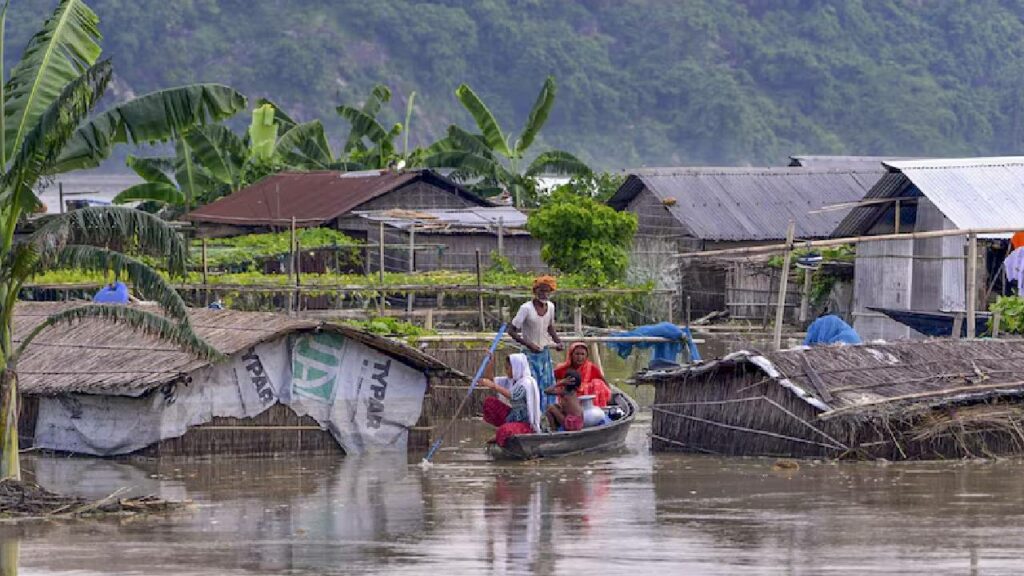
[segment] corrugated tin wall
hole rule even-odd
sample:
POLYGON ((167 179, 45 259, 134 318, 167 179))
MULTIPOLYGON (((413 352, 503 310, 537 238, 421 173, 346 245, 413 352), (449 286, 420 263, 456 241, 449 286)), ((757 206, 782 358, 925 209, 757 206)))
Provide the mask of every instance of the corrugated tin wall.
POLYGON ((909 338, 913 334, 920 336, 917 332, 876 312, 866 309, 871 306, 910 310, 911 298, 914 245, 912 239, 860 243, 857 248, 854 277, 854 327, 864 340, 880 339, 893 340, 909 338))

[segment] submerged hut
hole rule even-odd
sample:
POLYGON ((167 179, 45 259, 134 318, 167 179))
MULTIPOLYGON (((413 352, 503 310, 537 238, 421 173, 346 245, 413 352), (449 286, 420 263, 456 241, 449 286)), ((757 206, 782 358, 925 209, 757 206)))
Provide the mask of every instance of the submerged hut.
POLYGON ((1019 375, 1024 372, 1024 341, 992 340, 933 340, 889 344, 800 348, 768 353, 740 351, 715 361, 675 369, 642 373, 637 380, 655 385, 652 429, 653 449, 729 455, 790 457, 928 459, 1020 455, 1024 450, 1024 384, 1019 375))
MULTIPOLYGON (((106 456, 136 453, 190 455, 217 453, 256 454, 342 448, 347 453, 404 448, 410 427, 423 422, 424 398, 429 386, 463 378, 440 362, 408 346, 349 327, 277 314, 201 309, 188 312, 195 331, 225 356, 217 363, 199 359, 172 345, 101 320, 89 320, 44 331, 26 348, 18 363, 19 384, 25 400, 19 427, 23 445, 64 452, 106 456)), ((14 316, 15 344, 48 317, 69 303, 18 303, 14 316)))

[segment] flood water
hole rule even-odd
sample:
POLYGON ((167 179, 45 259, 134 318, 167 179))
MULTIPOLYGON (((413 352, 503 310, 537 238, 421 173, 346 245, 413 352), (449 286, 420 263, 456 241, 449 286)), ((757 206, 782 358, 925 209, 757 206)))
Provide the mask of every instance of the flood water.
POLYGON ((917 464, 800 463, 799 469, 774 469, 775 461, 648 453, 648 422, 637 422, 625 450, 615 455, 529 463, 493 463, 483 455, 484 424, 472 423, 454 431, 432 470, 421 470, 416 456, 362 458, 244 459, 129 461, 28 456, 25 465, 38 482, 52 489, 99 498, 119 488, 194 502, 189 509, 166 516, 86 522, 52 523, 0 527, 0 551, 19 551, 21 576, 63 574, 511 574, 888 574, 1006 574, 1019 572, 1024 554, 1024 462, 960 462, 917 464))

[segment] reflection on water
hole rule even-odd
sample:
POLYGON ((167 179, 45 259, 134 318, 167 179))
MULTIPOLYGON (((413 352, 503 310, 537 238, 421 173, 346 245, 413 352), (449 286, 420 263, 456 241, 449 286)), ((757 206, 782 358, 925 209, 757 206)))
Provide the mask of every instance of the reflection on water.
POLYGON ((474 574, 720 574, 845 574, 859 572, 899 574, 1000 574, 1017 572, 1024 546, 1018 527, 1024 519, 1024 462, 970 462, 888 465, 803 462, 798 470, 774 471, 770 460, 647 454, 645 426, 635 427, 626 450, 613 456, 532 463, 495 463, 486 459, 479 444, 489 431, 472 424, 453 431, 434 468, 423 472, 412 458, 213 459, 204 461, 118 462, 81 458, 32 457, 26 466, 47 487, 99 498, 124 485, 137 493, 191 499, 195 506, 172 516, 83 523, 34 524, 0 528, 0 554, 5 561, 20 556, 20 576, 60 574, 474 574))

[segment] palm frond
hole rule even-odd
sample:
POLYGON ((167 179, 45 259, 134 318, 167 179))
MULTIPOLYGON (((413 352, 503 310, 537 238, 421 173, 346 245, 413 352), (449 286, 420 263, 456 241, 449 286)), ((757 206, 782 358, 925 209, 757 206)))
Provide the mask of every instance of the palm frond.
POLYGON ((590 174, 591 170, 586 164, 568 152, 556 150, 550 150, 539 155, 530 165, 524 175, 531 177, 547 174, 577 176, 590 174))
POLYGON ((220 186, 220 182, 207 172, 205 168, 196 160, 191 147, 187 140, 179 137, 175 142, 176 155, 175 160, 175 179, 184 195, 186 209, 190 209, 194 206, 197 199, 206 197, 220 186))
POLYGON ((53 163, 81 120, 85 118, 101 97, 112 74, 112 68, 109 61, 103 61, 86 70, 64 86, 60 94, 41 115, 37 116, 35 124, 23 138, 7 172, 0 179, 1 189, 12 196, 4 199, 4 205, 18 206, 27 211, 39 204, 32 188, 53 163))
POLYGON ((154 313, 123 305, 110 305, 88 304, 59 312, 50 316, 36 327, 22 339, 15 353, 14 360, 18 358, 29 344, 43 331, 53 326, 61 324, 72 324, 89 319, 99 319, 128 327, 136 332, 170 342, 199 357, 214 360, 222 358, 222 354, 196 334, 188 323, 174 322, 154 313))
POLYGON ((281 136, 275 145, 275 154, 284 159, 290 164, 297 167, 319 169, 326 169, 334 160, 322 123, 317 120, 296 125, 281 136))
POLYGON ((456 90, 456 97, 471 114, 480 130, 487 145, 494 151, 508 157, 513 156, 505 137, 492 113, 468 85, 462 84, 456 90))
POLYGON ((98 115, 79 127, 72 139, 62 151, 54 173, 98 166, 110 153, 115 144, 124 143, 133 144, 168 140, 180 136, 191 127, 227 118, 246 108, 246 97, 230 87, 217 84, 194 84, 150 93, 111 108, 98 115))
POLYGON ((46 254, 52 260, 58 252, 66 246, 76 244, 107 245, 129 243, 140 253, 165 258, 169 274, 181 276, 186 273, 187 245, 180 235, 164 221, 154 215, 127 207, 104 206, 83 208, 48 218, 30 237, 29 241, 38 247, 41 254, 46 254))
POLYGON ((72 269, 102 272, 112 271, 119 278, 127 278, 144 299, 158 302, 167 315, 181 322, 188 322, 186 305, 176 290, 156 271, 141 261, 114 250, 88 245, 65 245, 54 251, 42 253, 39 262, 40 267, 46 269, 72 269))
POLYGON ((128 188, 117 194, 112 200, 112 204, 123 204, 131 202, 148 201, 153 201, 178 206, 185 204, 185 196, 177 187, 170 183, 158 182, 146 182, 146 183, 135 185, 128 188))
POLYGON ((256 103, 257 108, 264 105, 271 105, 275 110, 275 121, 280 127, 281 133, 286 132, 294 127, 298 123, 293 119, 277 104, 273 101, 266 98, 259 98, 256 103))
POLYGON ((516 152, 521 155, 533 143, 534 139, 546 122, 555 100, 556 92, 556 85, 553 76, 548 76, 532 108, 525 127, 516 145, 516 152))
POLYGON ((245 145, 240 138, 224 125, 219 123, 190 129, 184 136, 194 156, 203 167, 219 182, 230 185, 234 189, 239 188, 239 172, 248 154, 245 145))
POLYGON ((70 83, 98 60, 101 50, 99 43, 101 36, 98 26, 99 18, 82 0, 62 0, 40 30, 29 41, 5 88, 5 99, 3 103, 7 120, 4 135, 6 151, 17 151, 39 119, 70 83))
POLYGON ((412 91, 409 96, 406 107, 403 140, 403 147, 402 154, 403 158, 408 158, 409 154, 409 138, 411 127, 411 120, 414 109, 414 103, 416 96, 416 92, 412 91))
POLYGON ((447 134, 447 141, 454 146, 454 149, 472 153, 490 159, 494 159, 494 153, 480 135, 473 134, 455 125, 450 125, 447 134))
POLYGON ((376 118, 359 109, 344 105, 336 109, 337 113, 343 118, 350 122, 351 126, 349 139, 346 145, 345 152, 350 152, 355 149, 364 136, 377 145, 387 140, 387 132, 376 118))
POLYGON ((138 157, 130 155, 126 159, 126 165, 144 180, 150 183, 161 183, 173 186, 173 183, 166 173, 174 171, 174 158, 138 157))
POLYGON ((5 55, 6 33, 6 18, 9 5, 9 0, 5 0, 0 15, 0 166, 6 167, 8 159, 8 153, 6 133, 7 120, 6 107, 4 104, 7 100, 7 92, 5 68, 5 63, 4 59, 5 55))

